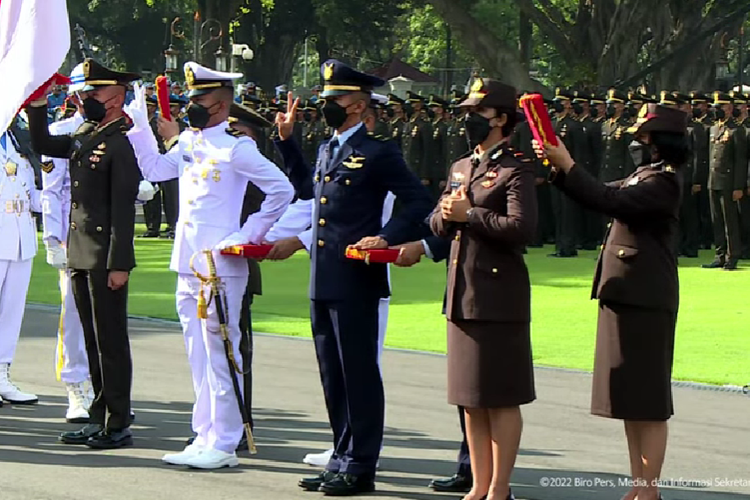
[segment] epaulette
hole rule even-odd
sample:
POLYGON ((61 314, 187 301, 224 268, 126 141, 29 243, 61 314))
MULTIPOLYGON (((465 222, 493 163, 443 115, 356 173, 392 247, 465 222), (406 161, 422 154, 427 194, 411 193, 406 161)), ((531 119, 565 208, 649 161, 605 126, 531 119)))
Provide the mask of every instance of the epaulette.
POLYGON ((229 135, 236 138, 242 137, 244 135, 243 132, 242 132, 231 127, 225 128, 225 132, 229 135))
POLYGON ((54 168, 54 164, 52 160, 47 162, 42 162, 41 164, 41 168, 43 172, 48 174, 48 173, 52 172, 54 168))
POLYGON ((367 134, 369 138, 382 142, 386 142, 390 140, 391 139, 380 134, 376 135, 372 132, 367 131, 369 132, 367 134))
POLYGON ((663 171, 670 173, 676 173, 676 169, 672 166, 670 165, 666 165, 663 167, 663 171))

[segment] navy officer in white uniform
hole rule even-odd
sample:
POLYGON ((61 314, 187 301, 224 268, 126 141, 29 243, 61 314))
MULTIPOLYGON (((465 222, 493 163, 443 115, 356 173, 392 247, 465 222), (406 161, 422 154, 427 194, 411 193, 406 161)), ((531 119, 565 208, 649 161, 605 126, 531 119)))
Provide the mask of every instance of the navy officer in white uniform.
MULTIPOLYGON (((300 481, 299 486, 306 490, 319 490, 329 495, 346 496, 373 491, 376 467, 383 438, 384 408, 384 391, 378 363, 379 304, 381 299, 390 296, 386 265, 350 260, 345 257, 345 250, 350 245, 363 249, 385 248, 411 240, 432 207, 430 195, 415 176, 409 171, 396 144, 370 136, 362 122, 363 115, 370 105, 372 89, 385 85, 382 79, 358 72, 337 60, 328 60, 321 68, 325 82, 322 109, 327 124, 335 130, 333 138, 321 145, 315 169, 310 291, 312 330, 330 424, 333 431, 334 452, 323 473, 300 481), (389 191, 400 201, 402 210, 386 224, 382 225, 383 209, 389 191)), ((291 141, 283 141, 277 144, 286 158, 284 147, 299 147, 291 141)))
MULTIPOLYGON (((244 259, 222 256, 217 251, 236 244, 261 243, 267 231, 286 209, 294 195, 293 187, 283 173, 259 152, 256 143, 248 137, 234 134, 228 122, 234 95, 233 81, 243 75, 214 71, 189 61, 184 67, 191 103, 185 108, 191 127, 179 135, 177 145, 162 156, 158 152, 156 140, 148 124, 143 93, 137 93, 138 104, 131 111, 136 128, 130 136, 145 178, 153 183, 179 177, 180 208, 170 269, 178 273, 176 301, 192 372, 195 396, 192 425, 197 438, 180 453, 165 455, 164 462, 204 469, 238 466, 236 450, 244 431, 232 383, 231 370, 225 355, 214 299, 208 309, 208 320, 198 318, 197 309, 201 285, 189 267, 191 256, 205 250, 214 250, 217 272, 225 287, 228 326, 236 360, 241 364, 239 319, 242 300, 248 280, 248 266, 244 259), (245 192, 249 181, 266 194, 259 211, 251 215, 241 227, 239 223, 245 192)), ((161 118, 160 135, 171 138, 176 135, 177 122, 168 122, 161 118)), ((204 258, 196 258, 198 271, 207 274, 204 258)))

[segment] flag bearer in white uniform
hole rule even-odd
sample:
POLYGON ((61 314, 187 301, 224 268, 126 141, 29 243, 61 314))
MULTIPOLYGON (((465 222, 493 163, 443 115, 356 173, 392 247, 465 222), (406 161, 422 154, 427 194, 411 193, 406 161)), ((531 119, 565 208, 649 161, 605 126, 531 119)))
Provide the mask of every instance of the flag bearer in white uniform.
MULTIPOLYGON (((235 358, 241 365, 239 320, 242 298, 247 284, 248 266, 244 259, 221 256, 218 250, 235 245, 261 242, 269 229, 287 208, 294 195, 293 187, 279 168, 261 154, 253 140, 230 130, 228 120, 234 96, 233 81, 243 75, 213 71, 190 61, 184 66, 191 101, 186 110, 191 127, 179 135, 178 143, 164 155, 159 155, 156 140, 148 124, 143 93, 137 92, 138 103, 130 109, 136 128, 129 136, 145 178, 153 183, 179 177, 180 209, 170 269, 178 273, 176 301, 192 372, 195 395, 192 424, 197 439, 181 453, 165 455, 164 462, 206 469, 238 466, 235 450, 244 432, 232 383, 230 368, 224 351, 214 299, 208 307, 208 320, 198 319, 197 308, 201 285, 189 267, 191 256, 205 250, 214 250, 217 272, 225 288, 228 323, 235 358), (267 195, 259 212, 251 215, 243 226, 238 227, 248 180, 267 195)), ((177 137, 176 123, 160 119, 162 137, 177 137)), ((208 274, 204 257, 196 257, 196 268, 203 274, 208 274)))
POLYGON ((40 190, 36 189, 33 169, 29 162, 17 152, 15 139, 10 132, 4 131, 0 137, 0 353, 0 406, 3 400, 15 404, 35 404, 38 400, 36 395, 21 391, 10 379, 10 370, 19 338, 24 314, 26 298, 32 270, 33 259, 37 251, 36 225, 30 212, 41 212, 40 190))
MULTIPOLYGON (((43 189, 41 194, 43 225, 43 238, 47 253, 47 263, 59 270, 59 285, 62 301, 58 331, 58 339, 55 357, 55 368, 57 380, 65 383, 68 396, 68 407, 65 420, 70 423, 88 423, 89 417, 88 410, 93 400, 93 388, 85 386, 89 376, 89 367, 85 344, 83 329, 73 295, 70 278, 70 271, 67 267, 66 242, 68 233, 71 205, 71 183, 68 167, 69 159, 45 157, 41 158, 43 163, 42 181, 43 189)), ((79 64, 72 72, 69 97, 79 110, 71 117, 51 124, 49 130, 51 135, 72 135, 84 121, 81 106, 74 93, 84 88, 84 77, 83 64, 79 64)))

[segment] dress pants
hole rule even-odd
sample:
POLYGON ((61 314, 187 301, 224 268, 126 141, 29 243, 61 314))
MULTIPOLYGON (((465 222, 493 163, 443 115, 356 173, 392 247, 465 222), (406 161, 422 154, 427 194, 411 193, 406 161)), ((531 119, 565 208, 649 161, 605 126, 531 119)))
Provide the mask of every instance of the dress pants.
POLYGON ((700 233, 697 198, 697 194, 692 194, 692 185, 686 183, 683 189, 683 196, 679 215, 680 221, 679 252, 683 255, 694 255, 698 253, 699 247, 700 233))
POLYGON ((745 194, 739 203, 740 216, 741 238, 742 245, 741 254, 741 258, 746 259, 750 259, 750 194, 748 194, 746 189, 745 194))
POLYGON ((84 332, 76 305, 72 288, 71 271, 62 269, 59 272, 59 286, 61 294, 61 306, 56 353, 56 374, 58 381, 74 384, 86 381, 89 376, 89 363, 87 355, 84 332))
POLYGON ((173 179, 171 180, 160 183, 160 189, 162 193, 162 201, 167 228, 171 231, 175 229, 179 214, 179 179, 173 179))
POLYGON ((155 194, 153 199, 145 203, 143 207, 144 220, 148 231, 157 233, 160 231, 162 215, 162 203, 163 193, 160 188, 155 194))
POLYGON ((90 407, 90 423, 104 425, 111 430, 119 430, 129 427, 130 417, 132 374, 132 363, 127 324, 127 310, 128 284, 117 290, 111 290, 108 286, 108 269, 80 270, 74 269, 71 273, 72 287, 84 334, 85 343, 95 398, 90 407), (105 419, 108 411, 109 418, 105 419))
MULTIPOLYGON (((179 274, 177 284, 176 301, 178 314, 183 330, 189 363, 191 367, 195 397, 191 427, 196 435, 195 443, 227 453, 234 453, 244 433, 243 424, 233 385, 233 375, 238 378, 242 390, 242 373, 232 373, 233 368, 227 360, 216 310, 216 300, 212 300, 208 308, 208 320, 198 319, 197 308, 201 285, 199 280, 191 275, 179 274)), ((242 359, 240 351, 241 334, 239 327, 240 310, 248 279, 247 275, 239 277, 222 277, 225 293, 226 319, 234 357, 242 371, 242 359)), ((208 298, 209 290, 205 289, 204 295, 208 298)))
POLYGON ((740 258, 741 248, 739 218, 736 202, 732 201, 732 190, 711 190, 709 194, 711 203, 711 210, 714 232, 714 242, 716 246, 716 258, 728 261, 735 261, 740 258))
POLYGON ((576 253, 579 238, 582 214, 580 206, 572 199, 559 190, 554 188, 551 193, 553 210, 555 215, 555 225, 556 249, 558 253, 565 255, 570 255, 576 253))
POLYGON ((376 297, 356 297, 340 301, 311 300, 311 312, 313 336, 323 389, 334 440, 334 452, 326 468, 328 471, 346 473, 368 477, 374 477, 383 437, 384 417, 384 389, 378 364, 379 308, 380 299, 376 297))
POLYGON ((0 260, 0 364, 11 364, 13 360, 20 334, 25 308, 25 303, 32 270, 33 258, 21 261, 0 260))

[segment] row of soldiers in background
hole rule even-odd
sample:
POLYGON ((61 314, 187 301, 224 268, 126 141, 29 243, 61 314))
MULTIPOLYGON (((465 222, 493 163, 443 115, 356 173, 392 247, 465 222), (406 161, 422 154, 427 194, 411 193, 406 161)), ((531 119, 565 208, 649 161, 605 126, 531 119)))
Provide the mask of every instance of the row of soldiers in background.
MULTIPOLYGON (((575 160, 604 183, 627 177, 635 170, 628 148, 633 138, 628 130, 638 119, 644 104, 655 102, 687 112, 691 118, 688 128, 691 158, 683 169, 685 182, 680 220, 681 233, 676 244, 677 255, 692 258, 697 257, 699 249, 716 246, 716 259, 703 267, 735 269, 739 258, 750 259, 750 150, 747 146, 750 127, 747 96, 738 92, 716 93, 711 97, 701 92, 684 93, 663 91, 659 98, 633 93, 628 94, 613 89, 605 96, 599 96, 557 88, 555 98, 548 102, 555 130, 575 160)), ((546 180, 550 169, 540 161, 536 160, 530 145, 531 132, 526 122, 516 128, 515 146, 525 153, 526 161, 536 161, 540 221, 535 246, 554 242, 557 247, 553 257, 576 257, 579 249, 594 250, 602 240, 608 225, 601 217, 585 210, 557 190, 551 190, 546 180)))
MULTIPOLYGON (((374 102, 377 119, 373 135, 392 139, 401 147, 406 163, 431 192, 436 201, 443 189, 448 171, 453 161, 467 152, 468 147, 462 122, 463 111, 457 106, 465 96, 459 91, 454 91, 449 102, 434 94, 426 98, 414 92, 407 92, 407 99, 402 99, 392 93, 387 96, 387 102, 374 102)), ((318 101, 315 95, 300 106, 294 134, 307 160, 314 165, 319 144, 331 136, 332 132, 322 119, 318 101)), ((264 117, 273 122, 277 111, 286 111, 287 103, 283 95, 269 102, 264 101, 254 94, 247 92, 240 95, 242 104, 261 113, 264 117)), ((266 130, 259 146, 263 153, 277 163, 282 161, 273 141, 276 136, 273 130, 266 130)))

